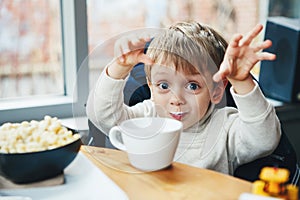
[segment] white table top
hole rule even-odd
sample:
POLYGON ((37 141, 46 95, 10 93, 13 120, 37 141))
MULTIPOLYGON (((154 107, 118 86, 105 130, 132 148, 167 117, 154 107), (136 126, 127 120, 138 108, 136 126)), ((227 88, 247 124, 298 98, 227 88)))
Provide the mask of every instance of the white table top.
POLYGON ((127 195, 109 178, 87 158, 80 152, 75 159, 64 171, 65 177, 65 183, 61 185, 54 186, 48 187, 42 187, 22 189, 1 189, 0 194, 5 196, 8 195, 21 196, 25 196, 29 197, 33 200, 100 200, 108 200, 113 199, 124 200, 128 199, 127 195))

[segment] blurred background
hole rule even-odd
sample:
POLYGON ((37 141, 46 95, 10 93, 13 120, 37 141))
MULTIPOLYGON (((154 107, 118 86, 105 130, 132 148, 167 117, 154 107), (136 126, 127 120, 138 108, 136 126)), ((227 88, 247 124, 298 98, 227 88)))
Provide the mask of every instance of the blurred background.
MULTIPOLYGON (((65 71, 63 61, 63 41, 61 9, 61 0, 0 0, 0 100, 11 99, 22 97, 29 97, 45 95, 65 95, 65 71)), ((249 1, 243 0, 125 0, 86 0, 87 16, 88 50, 90 54, 98 45, 113 36, 133 29, 145 27, 165 27, 177 21, 184 20, 195 20, 212 26, 221 33, 229 40, 234 32, 245 33, 258 23, 265 23, 268 16, 285 16, 294 18, 299 17, 299 0, 253 0, 249 1)), ((99 70, 104 67, 110 55, 101 54, 97 56, 91 56, 89 62, 90 81, 93 82, 99 74, 99 70)), ((254 72, 259 74, 259 66, 254 72)))

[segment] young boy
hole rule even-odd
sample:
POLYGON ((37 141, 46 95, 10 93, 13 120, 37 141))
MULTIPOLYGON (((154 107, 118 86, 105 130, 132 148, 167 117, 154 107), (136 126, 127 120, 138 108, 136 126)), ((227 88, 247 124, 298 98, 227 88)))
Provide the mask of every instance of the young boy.
POLYGON ((279 121, 271 104, 266 100, 257 84, 252 78, 250 71, 258 61, 275 59, 275 54, 260 51, 271 46, 271 42, 267 40, 254 46, 249 45, 262 29, 262 25, 257 25, 247 36, 235 35, 227 47, 227 43, 216 31, 209 27, 195 22, 180 22, 154 36, 145 55, 144 50, 145 43, 150 41, 149 37, 145 37, 141 35, 130 37, 123 37, 115 43, 115 60, 108 64, 98 80, 95 88, 90 94, 87 106, 87 114, 90 120, 101 130, 106 133, 114 126, 129 118, 154 116, 172 118, 182 121, 184 127, 175 156, 175 161, 198 167, 206 168, 232 175, 237 166, 269 154, 276 148, 281 134, 279 121), (138 63, 145 63, 145 71, 152 98, 130 107, 125 105, 123 99, 123 90, 127 77, 131 70, 138 63), (230 107, 216 108, 222 99, 225 87, 228 81, 232 84, 231 91, 238 109, 230 107))

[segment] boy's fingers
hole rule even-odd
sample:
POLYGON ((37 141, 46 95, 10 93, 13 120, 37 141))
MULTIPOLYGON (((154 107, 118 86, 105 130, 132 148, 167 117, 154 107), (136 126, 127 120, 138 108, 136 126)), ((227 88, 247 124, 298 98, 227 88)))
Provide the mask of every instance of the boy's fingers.
POLYGON ((128 42, 123 39, 118 41, 117 41, 115 45, 114 52, 115 57, 119 57, 124 55, 128 53, 130 51, 129 49, 128 42))
POLYGON ((222 77, 220 73, 218 71, 215 75, 214 73, 213 80, 214 82, 218 82, 222 80, 222 77))
POLYGON ((244 38, 241 42, 240 44, 241 46, 245 45, 249 45, 256 36, 260 33, 263 28, 264 27, 260 24, 259 24, 255 26, 254 29, 251 30, 244 38))
POLYGON ((150 41, 150 38, 148 37, 139 37, 135 35, 133 36, 128 36, 121 38, 115 42, 115 56, 118 57, 129 53, 133 51, 144 49, 146 42, 150 41))
POLYGON ((257 55, 258 60, 262 61, 263 60, 275 60, 276 59, 276 55, 272 53, 266 52, 262 52, 257 55))
POLYGON ((136 38, 132 40, 131 39, 130 44, 133 50, 144 48, 145 45, 147 41, 150 41, 146 38, 136 38))
POLYGON ((272 42, 269 40, 267 40, 263 42, 258 44, 258 45, 254 47, 254 52, 257 52, 261 50, 266 49, 272 46, 272 42))
POLYGON ((215 75, 214 73, 213 80, 213 81, 218 82, 225 80, 226 78, 229 74, 227 76, 225 72, 222 72, 218 71, 215 75))
POLYGON ((150 65, 154 63, 152 59, 150 57, 143 53, 141 53, 138 59, 138 62, 142 62, 142 63, 150 65))
POLYGON ((239 34, 235 34, 237 35, 234 35, 229 44, 230 47, 238 47, 239 45, 240 40, 244 37, 243 36, 239 34))
POLYGON ((221 80, 227 79, 225 78, 231 74, 231 71, 229 67, 228 67, 224 65, 226 64, 222 63, 218 72, 213 76, 213 80, 216 82, 223 81, 221 80))

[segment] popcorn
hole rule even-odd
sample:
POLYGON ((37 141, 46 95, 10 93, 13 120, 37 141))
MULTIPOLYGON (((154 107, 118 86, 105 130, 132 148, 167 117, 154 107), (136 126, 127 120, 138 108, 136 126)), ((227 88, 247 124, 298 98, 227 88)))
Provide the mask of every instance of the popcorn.
POLYGON ((63 146, 72 142, 80 138, 80 134, 74 134, 69 130, 61 124, 60 120, 55 117, 45 116, 43 120, 39 121, 33 120, 29 122, 28 121, 24 121, 20 123, 12 123, 8 122, 0 126, 0 153, 21 153, 34 152, 48 150, 57 148, 63 146))

